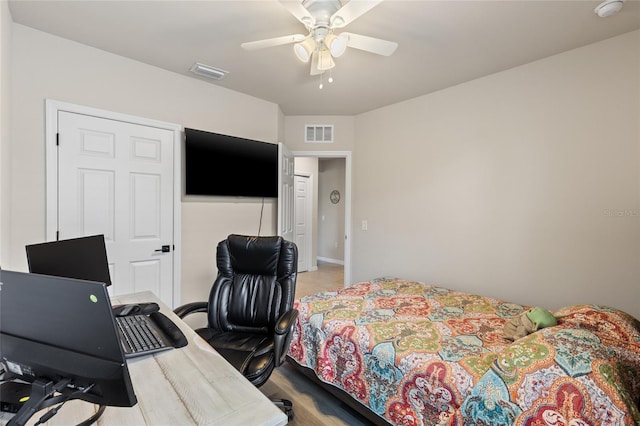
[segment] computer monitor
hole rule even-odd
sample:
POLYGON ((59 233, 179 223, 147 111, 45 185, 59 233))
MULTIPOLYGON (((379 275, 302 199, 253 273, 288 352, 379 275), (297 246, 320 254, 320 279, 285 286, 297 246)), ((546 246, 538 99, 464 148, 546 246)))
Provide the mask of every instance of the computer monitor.
POLYGON ((0 360, 9 377, 31 383, 31 397, 20 409, 10 424, 23 425, 37 410, 52 405, 47 402, 52 398, 63 399, 79 399, 104 406, 116 406, 129 407, 137 403, 120 341, 116 329, 106 285, 102 283, 28 273, 0 270, 0 360), (46 395, 53 390, 59 391, 54 395, 46 395))
POLYGON ((27 245, 26 250, 29 271, 33 273, 102 282, 109 286, 111 282, 107 258, 104 235, 95 235, 77 238, 27 245))

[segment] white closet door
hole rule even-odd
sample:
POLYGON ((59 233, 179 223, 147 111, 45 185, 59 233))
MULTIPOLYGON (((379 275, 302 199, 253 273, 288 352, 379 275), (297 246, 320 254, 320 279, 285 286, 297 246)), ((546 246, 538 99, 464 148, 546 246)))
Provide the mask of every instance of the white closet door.
POLYGON ((294 210, 295 222, 295 242, 298 247, 299 252, 298 265, 298 272, 308 271, 310 267, 310 257, 311 213, 312 204, 310 194, 310 176, 295 175, 295 206, 294 210))
POLYGON ((173 132, 169 130, 75 113, 58 111, 59 144, 58 149, 58 219, 59 239, 104 233, 113 285, 109 290, 112 295, 150 290, 169 306, 173 306, 173 163, 173 132))

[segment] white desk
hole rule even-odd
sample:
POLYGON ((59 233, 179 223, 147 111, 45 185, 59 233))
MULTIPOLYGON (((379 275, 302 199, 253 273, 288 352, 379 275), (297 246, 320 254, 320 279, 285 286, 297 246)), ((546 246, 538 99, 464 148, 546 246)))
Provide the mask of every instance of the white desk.
MULTIPOLYGON (((175 322, 187 337, 188 346, 128 360, 128 366, 138 403, 132 407, 107 407, 98 421, 98 425, 136 426, 145 425, 164 426, 202 425, 239 426, 278 426, 287 424, 287 416, 204 341, 152 293, 145 292, 122 296, 117 296, 112 299, 113 304, 156 301, 161 307, 161 311, 175 322)), ((83 401, 70 401, 46 424, 51 426, 77 424, 88 418, 97 410, 97 406, 83 401)), ((0 413, 0 425, 8 421, 9 415, 0 413)), ((31 418, 34 423, 42 413, 38 413, 31 418)))

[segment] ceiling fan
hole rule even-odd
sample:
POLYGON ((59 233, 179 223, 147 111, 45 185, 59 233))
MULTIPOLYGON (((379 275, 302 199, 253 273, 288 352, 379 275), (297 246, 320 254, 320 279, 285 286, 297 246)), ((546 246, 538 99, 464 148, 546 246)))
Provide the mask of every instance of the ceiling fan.
POLYGON ((293 43, 296 56, 305 63, 311 61, 310 75, 321 74, 335 66, 334 58, 341 56, 345 51, 349 47, 385 56, 391 55, 396 49, 398 45, 394 42, 348 32, 335 33, 376 6, 384 0, 305 0, 301 1, 285 0, 279 0, 281 4, 299 21, 306 27, 308 34, 296 34, 243 43, 240 45, 247 50, 253 50, 293 43))

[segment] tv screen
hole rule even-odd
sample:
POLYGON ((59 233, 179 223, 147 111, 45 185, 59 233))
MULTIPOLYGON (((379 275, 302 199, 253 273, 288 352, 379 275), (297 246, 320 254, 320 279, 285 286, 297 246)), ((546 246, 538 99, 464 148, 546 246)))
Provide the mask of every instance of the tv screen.
POLYGON ((0 359, 10 379, 18 379, 18 383, 26 382, 31 384, 31 398, 22 406, 12 421, 17 424, 23 424, 38 409, 49 406, 48 401, 59 399, 51 392, 53 388, 65 398, 83 400, 100 405, 129 407, 137 403, 120 341, 116 329, 106 285, 102 283, 51 276, 0 270, 0 359), (54 386, 41 386, 50 381, 54 386))
POLYGON ((246 197, 265 197, 276 198, 278 194, 278 145, 259 141, 186 128, 185 133, 185 195, 239 196, 246 197))

